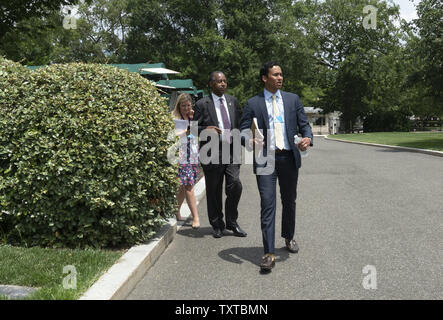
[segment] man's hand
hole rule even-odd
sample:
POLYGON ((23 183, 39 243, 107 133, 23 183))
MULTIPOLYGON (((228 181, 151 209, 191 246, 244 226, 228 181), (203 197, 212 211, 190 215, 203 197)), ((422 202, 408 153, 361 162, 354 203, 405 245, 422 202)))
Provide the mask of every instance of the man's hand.
POLYGON ((205 129, 212 129, 214 130, 219 134, 223 133, 221 132, 223 131, 219 128, 215 126, 209 126, 205 129))
POLYGON ((303 151, 307 150, 310 145, 311 141, 312 140, 308 137, 304 137, 306 138, 302 138, 301 142, 298 145, 299 149, 302 151, 303 151))
POLYGON ((263 147, 264 145, 264 141, 263 139, 259 139, 255 138, 256 139, 250 139, 249 141, 249 145, 251 148, 254 144, 255 147, 263 147))

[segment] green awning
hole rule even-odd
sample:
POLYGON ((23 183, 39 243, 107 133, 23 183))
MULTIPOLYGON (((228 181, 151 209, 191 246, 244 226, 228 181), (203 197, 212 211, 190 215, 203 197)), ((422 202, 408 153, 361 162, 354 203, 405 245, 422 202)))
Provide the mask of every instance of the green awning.
POLYGON ((26 66, 28 69, 33 70, 40 68, 45 67, 45 65, 41 65, 39 66, 26 66))
MULTIPOLYGON (((142 64, 110 64, 108 65, 116 67, 118 68, 128 70, 129 72, 133 72, 141 74, 151 74, 150 72, 140 71, 143 68, 165 68, 165 64, 163 63, 150 64, 144 63, 140 63, 142 64)), ((38 66, 25 66, 28 68, 32 70, 34 70, 40 68, 45 67, 45 65, 42 65, 38 66)))
POLYGON ((157 83, 161 85, 165 85, 173 87, 179 89, 195 90, 196 88, 193 84, 193 83, 192 79, 175 79, 171 80, 159 80, 157 83))
POLYGON ((205 90, 180 90, 181 93, 186 93, 196 95, 206 96, 205 92, 203 91, 205 90))
POLYGON ((143 68, 165 68, 165 64, 163 63, 150 64, 144 63, 140 63, 142 64, 109 64, 112 66, 119 68, 128 70, 130 72, 135 72, 141 74, 151 74, 151 73, 143 71, 140 70, 143 68))
MULTIPOLYGON (((163 87, 172 90, 179 90, 179 91, 197 95, 201 94, 204 95, 203 90, 198 90, 193 84, 193 79, 168 79, 167 74, 164 74, 162 80, 155 81, 157 82, 159 88, 163 87)), ((107 64, 110 66, 116 67, 122 69, 132 72, 138 73, 141 75, 148 75, 152 73, 143 71, 140 69, 149 68, 165 68, 165 64, 161 62, 160 63, 150 64, 145 63, 135 64, 107 64)), ((46 67, 43 65, 39 66, 25 66, 30 69, 33 70, 44 67, 46 67)))

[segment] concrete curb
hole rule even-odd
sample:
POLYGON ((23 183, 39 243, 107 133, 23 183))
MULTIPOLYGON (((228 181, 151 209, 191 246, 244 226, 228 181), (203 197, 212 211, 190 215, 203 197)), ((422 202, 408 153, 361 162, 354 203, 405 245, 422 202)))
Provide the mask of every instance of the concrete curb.
MULTIPOLYGON (((125 299, 144 275, 163 253, 175 236, 177 231, 182 227, 185 222, 177 222, 175 218, 171 218, 148 244, 138 245, 131 248, 96 282, 83 295, 79 300, 118 300, 125 299)), ((203 176, 194 187, 195 196, 198 204, 205 194, 205 180, 203 176)), ((191 212, 185 201, 180 211, 181 216, 187 220, 191 218, 191 212)))
POLYGON ((332 138, 327 138, 329 137, 325 136, 325 139, 332 141, 336 141, 341 142, 358 144, 371 146, 378 147, 383 147, 393 149, 408 151, 413 152, 426 154, 443 157, 443 152, 433 150, 425 149, 413 148, 396 146, 379 144, 370 143, 354 141, 345 140, 332 138))

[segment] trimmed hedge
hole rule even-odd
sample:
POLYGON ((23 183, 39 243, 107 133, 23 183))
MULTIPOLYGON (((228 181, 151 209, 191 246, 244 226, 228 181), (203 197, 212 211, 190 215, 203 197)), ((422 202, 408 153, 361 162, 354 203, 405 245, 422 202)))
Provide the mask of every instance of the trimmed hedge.
POLYGON ((408 116, 397 111, 383 111, 366 116, 363 123, 364 131, 367 132, 406 132, 410 131, 410 122, 408 116))
POLYGON ((164 100, 150 82, 136 74, 105 65, 75 63, 51 66, 29 72, 16 64, 2 59, 0 63, 0 167, 0 223, 8 243, 58 247, 115 247, 128 246, 148 240, 175 209, 175 196, 177 188, 176 166, 170 164, 167 159, 167 149, 175 142, 168 140, 168 133, 175 128, 172 119, 164 100))

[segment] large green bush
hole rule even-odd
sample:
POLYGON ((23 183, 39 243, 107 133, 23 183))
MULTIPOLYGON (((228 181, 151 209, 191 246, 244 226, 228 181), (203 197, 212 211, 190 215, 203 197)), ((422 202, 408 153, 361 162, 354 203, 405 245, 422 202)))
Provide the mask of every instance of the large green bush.
MULTIPOLYGON (((5 127, 8 125, 7 120, 8 113, 11 108, 15 108, 16 102, 24 96, 28 96, 25 92, 30 88, 27 85, 29 78, 30 71, 18 63, 7 60, 0 56, 0 127, 5 127)), ((9 153, 4 151, 7 149, 0 149, 0 170, 1 170, 7 167, 9 163, 9 153)), ((10 136, 4 136, 8 132, 3 132, 0 137, 1 141, 10 141, 10 136)))
MULTIPOLYGON (((22 96, 27 96, 26 92, 29 88, 27 85, 27 79, 29 83, 29 70, 20 64, 5 59, 0 56, 0 128, 1 132, 0 137, 0 189, 5 186, 5 180, 2 173, 9 167, 11 154, 5 146, 11 141, 11 131, 2 130, 7 128, 8 122, 9 110, 15 108, 16 101, 20 100, 22 96)), ((0 191, 0 243, 4 238, 5 232, 13 227, 12 219, 6 219, 9 215, 7 216, 5 211, 6 203, 4 193, 0 191)))
POLYGON ((176 168, 167 161, 167 150, 172 143, 168 138, 168 133, 174 125, 164 100, 149 82, 136 74, 105 65, 83 64, 54 65, 28 72, 15 64, 1 60, 0 87, 0 159, 1 163, 0 172, 0 223, 9 243, 26 245, 83 247, 87 246, 102 247, 128 246, 148 240, 175 208, 175 193, 177 189, 176 168), (10 80, 19 77, 24 81, 10 80))

